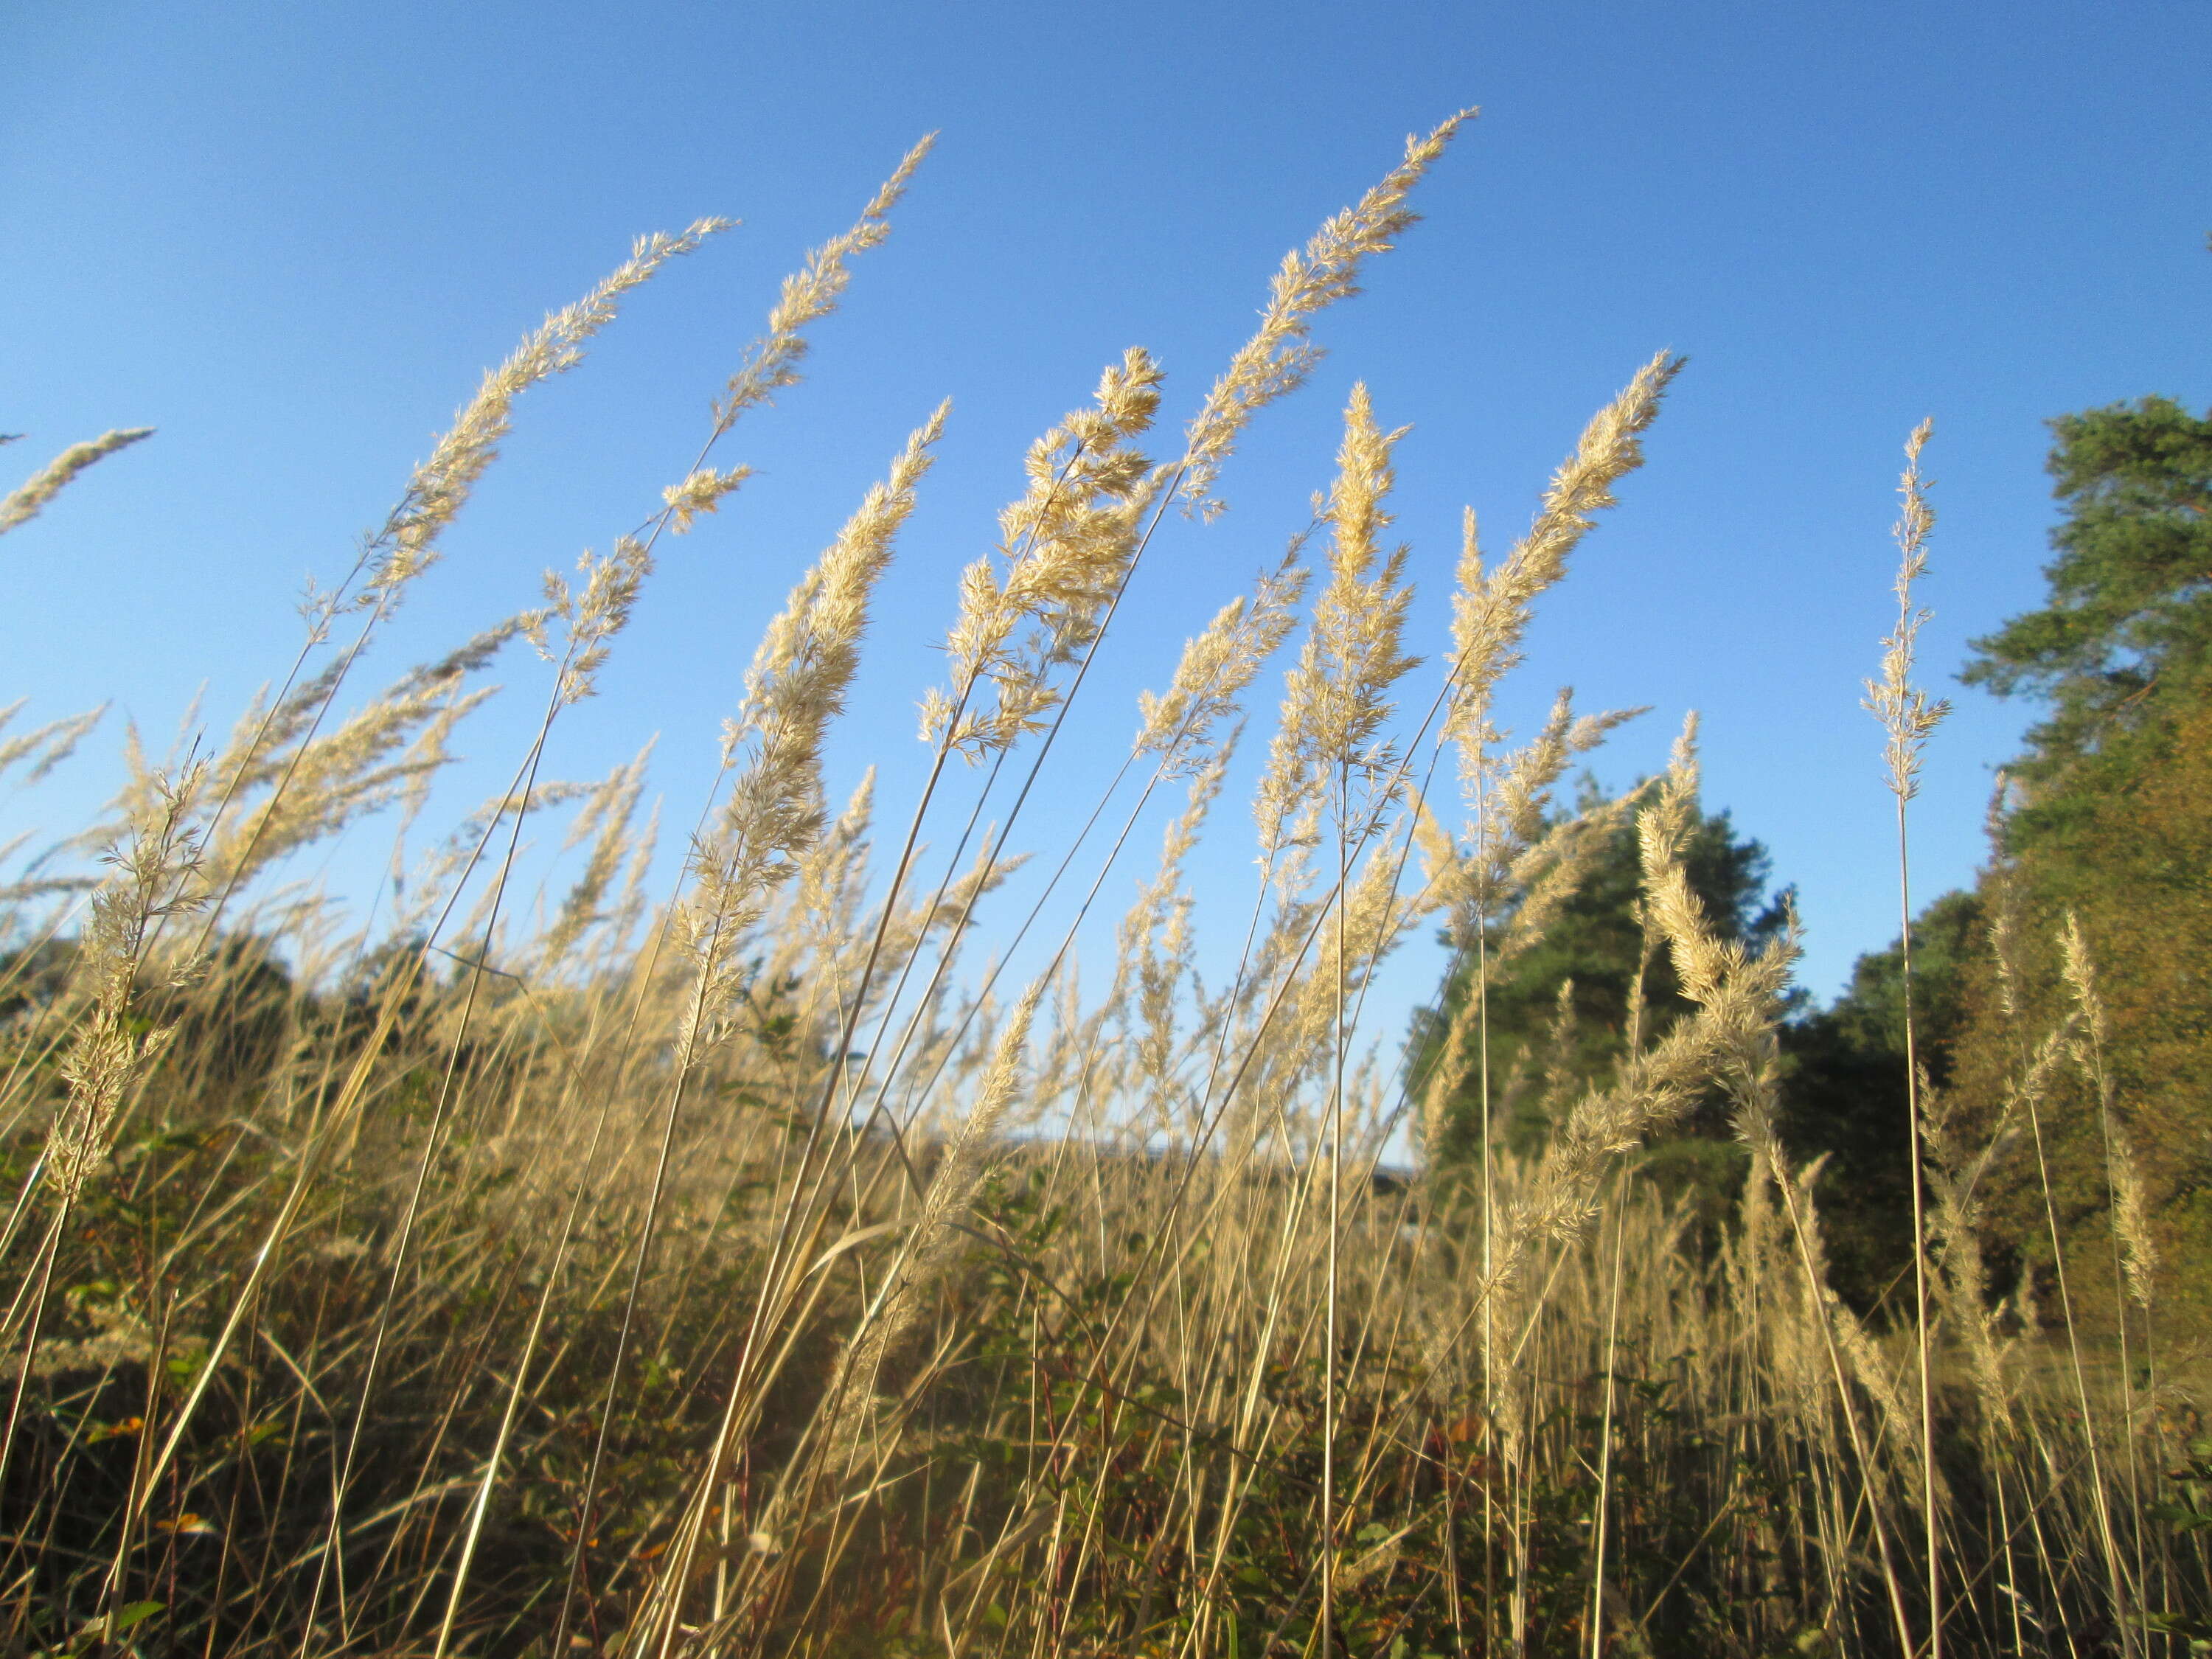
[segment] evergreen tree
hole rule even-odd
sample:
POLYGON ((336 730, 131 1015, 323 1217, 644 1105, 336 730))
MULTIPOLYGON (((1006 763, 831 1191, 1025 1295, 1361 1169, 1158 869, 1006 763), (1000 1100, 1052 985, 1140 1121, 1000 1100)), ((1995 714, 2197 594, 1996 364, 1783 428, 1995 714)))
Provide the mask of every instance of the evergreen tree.
MULTIPOLYGON (((1956 1093, 1988 1122, 2030 1053, 2079 1002, 2066 980, 2059 940, 2070 921, 2078 926, 2096 976, 2103 1020, 2098 1051, 2061 1072, 2038 1113, 2063 1248, 2106 1268, 2073 1276, 2092 1301, 2112 1302, 2112 1183, 2128 1164, 2142 1178, 2170 1291, 2180 1288, 2201 1308, 2212 1297, 2212 421, 2154 397, 2059 418, 2050 466, 2065 517, 2054 534, 2049 603, 1980 641, 1965 678, 2002 695, 2033 695, 2049 707, 2013 769, 2020 793, 2003 824, 2004 866, 1984 881, 1984 898, 2014 915, 2014 1012, 2008 1012, 1988 968, 1970 995, 1954 1060, 1956 1093)), ((2014 1159, 1990 1184, 1992 1222, 2030 1263, 2048 1264, 2050 1246, 2042 1176, 2031 1159, 2014 1159)))
POLYGON ((2110 792, 2129 792, 2177 756, 2178 722, 2207 702, 2208 665, 2212 665, 2212 417, 2198 419, 2170 398, 2152 398, 2060 417, 2051 423, 2057 440, 2047 465, 2066 515, 2051 538, 2057 555, 2045 568, 2051 601, 1973 643, 1976 656, 1960 678, 2005 696, 2027 693, 2048 702, 2051 714, 2027 734, 2030 750, 2010 769, 2024 796, 2008 822, 2008 842, 2019 852, 2052 841, 2063 849, 2090 830, 2110 792))

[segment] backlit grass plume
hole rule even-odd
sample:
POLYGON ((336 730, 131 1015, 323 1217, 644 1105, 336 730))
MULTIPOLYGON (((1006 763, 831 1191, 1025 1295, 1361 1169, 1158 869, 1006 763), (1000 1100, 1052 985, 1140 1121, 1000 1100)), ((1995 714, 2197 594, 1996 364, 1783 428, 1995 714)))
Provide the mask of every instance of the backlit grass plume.
POLYGON ((953 689, 931 690, 921 708, 922 738, 974 761, 1006 750, 1025 733, 1039 729, 1059 699, 1050 673, 1091 644, 1102 614, 1118 593, 1139 546, 1144 519, 1158 490, 1149 460, 1133 447, 1157 416, 1162 372, 1146 352, 1134 348, 1102 375, 1093 406, 1075 411, 1031 445, 1025 464, 1030 489, 1000 515, 1001 575, 986 557, 963 572, 961 613, 946 641, 953 689), (987 684, 992 702, 978 707, 987 684))
POLYGON ((1419 218, 1405 204, 1411 191, 1476 111, 1470 107, 1452 116, 1423 138, 1408 137, 1404 161, 1352 206, 1328 219, 1302 250, 1287 253, 1274 277, 1260 329, 1239 350, 1212 388, 1188 428, 1180 495, 1190 510, 1209 517, 1222 508, 1212 490, 1244 428, 1257 410, 1302 386, 1323 354, 1309 334, 1314 317, 1328 306, 1355 295, 1365 260, 1387 251, 1419 218))
MULTIPOLYGON (((115 874, 94 894, 80 961, 90 1007, 60 1071, 68 1094, 49 1136, 45 1160, 53 1201, 64 1212, 76 1200, 94 1166, 107 1155, 125 1099, 173 1036, 173 1026, 142 1026, 138 1006, 150 929, 160 919, 191 907, 202 848, 191 821, 205 782, 204 766, 190 766, 179 777, 158 779, 147 809, 123 846, 108 856, 115 874)), ((172 965, 173 981, 189 979, 190 963, 172 965)))
POLYGON ((32 520, 80 473, 107 456, 153 435, 154 428, 112 429, 97 439, 71 446, 21 486, 0 500, 0 535, 14 530, 32 520))
POLYGON ((1287 844, 1300 813, 1317 801, 1338 805, 1328 792, 1356 769, 1366 781, 1389 774, 1396 751, 1377 740, 1394 709, 1389 690, 1419 662, 1401 649, 1405 620, 1413 594, 1402 580, 1407 550, 1382 550, 1378 538, 1391 521, 1382 505, 1394 483, 1389 453, 1404 430, 1384 433, 1376 422, 1367 389, 1357 385, 1347 406, 1337 474, 1322 518, 1331 529, 1329 574, 1296 665, 1286 677, 1281 714, 1255 808, 1264 854, 1287 844))
POLYGON ((514 402, 532 386, 582 362, 584 343, 613 321, 623 296, 652 278, 668 260, 695 251, 708 238, 730 228, 731 221, 705 217, 678 234, 657 233, 637 240, 629 258, 579 301, 553 313, 486 378, 413 474, 400 501, 376 539, 359 603, 385 611, 439 556, 437 539, 457 515, 510 431, 514 402))
POLYGON ((771 624, 747 675, 745 702, 723 735, 726 763, 742 762, 715 825, 692 854, 695 890, 683 923, 688 945, 697 962, 701 982, 679 1036, 679 1049, 690 1056, 729 1001, 734 949, 745 927, 759 915, 773 887, 791 876, 821 831, 824 812, 820 781, 820 751, 823 732, 842 709, 869 618, 870 595, 890 559, 898 532, 910 514, 949 410, 942 406, 908 440, 884 483, 876 485, 771 624))

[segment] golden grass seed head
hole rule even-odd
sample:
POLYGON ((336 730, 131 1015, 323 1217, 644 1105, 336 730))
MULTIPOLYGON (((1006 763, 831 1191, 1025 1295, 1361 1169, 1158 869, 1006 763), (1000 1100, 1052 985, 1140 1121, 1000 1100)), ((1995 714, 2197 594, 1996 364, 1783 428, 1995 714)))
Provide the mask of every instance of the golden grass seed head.
POLYGON ((751 344, 714 407, 714 438, 725 435, 747 410, 772 400, 775 393, 799 383, 799 366, 810 348, 804 330, 834 312, 850 281, 849 258, 881 245, 890 235, 889 213, 902 198, 915 173, 933 146, 935 135, 931 133, 908 151, 848 230, 809 252, 801 270, 786 276, 768 321, 768 331, 751 344))
POLYGON ((101 459, 154 434, 154 428, 112 429, 97 439, 71 446, 17 489, 0 499, 0 534, 4 534, 30 521, 82 472, 101 459))
POLYGON ((709 237, 730 228, 728 220, 699 219, 678 234, 659 233, 637 240, 630 257, 581 300, 550 316, 501 365, 488 372, 477 393, 434 444, 430 457, 417 467, 376 545, 361 603, 383 611, 397 602, 404 588, 440 557, 435 540, 459 513, 510 430, 513 404, 524 391, 581 362, 584 343, 614 319, 623 295, 652 278, 667 261, 696 250, 709 237))
POLYGON ((1147 690, 1139 695, 1143 724, 1136 744, 1139 753, 1156 753, 1171 775, 1199 764, 1198 756, 1210 742, 1215 724, 1241 709, 1241 696, 1296 624, 1296 610, 1310 574, 1296 563, 1296 544, 1279 567, 1261 575, 1249 600, 1240 596, 1222 608, 1202 635, 1188 642, 1167 692, 1158 696, 1147 690))
POLYGON ((1389 250, 1418 218, 1404 204, 1412 190, 1476 111, 1470 107, 1451 116, 1424 137, 1408 137, 1404 161, 1352 206, 1328 219, 1302 250, 1288 252, 1274 276, 1259 330, 1237 353, 1189 425, 1178 493, 1187 511, 1208 519, 1223 509, 1212 489, 1241 434, 1258 410, 1301 386, 1323 353, 1309 337, 1313 319, 1328 306, 1358 294, 1358 278, 1365 259, 1389 250))
POLYGON ((1913 605, 1913 586, 1928 570, 1926 544, 1936 520, 1920 468, 1920 456, 1932 432, 1932 420, 1923 420, 1906 443, 1906 466, 1899 488, 1903 507, 1893 532, 1900 553, 1894 587, 1899 610, 1892 631, 1885 637, 1881 678, 1867 681, 1863 706, 1881 721, 1886 735, 1884 755, 1888 786, 1901 804, 1917 795, 1926 740, 1951 710, 1948 699, 1934 699, 1911 684, 1918 634, 1931 613, 1913 605))
POLYGON ((921 737, 975 763, 1005 750, 1042 726, 1060 699, 1051 672, 1094 642, 1103 616, 1118 594, 1141 541, 1142 525, 1166 481, 1132 445, 1148 428, 1157 410, 1161 371, 1147 352, 1133 348, 1103 374, 1092 407, 1069 414, 1031 447, 1025 465, 1030 487, 1000 514, 1002 578, 987 556, 962 573, 960 611, 946 641, 952 689, 932 688, 922 703, 921 737), (992 703, 987 708, 976 700, 988 681, 992 703))

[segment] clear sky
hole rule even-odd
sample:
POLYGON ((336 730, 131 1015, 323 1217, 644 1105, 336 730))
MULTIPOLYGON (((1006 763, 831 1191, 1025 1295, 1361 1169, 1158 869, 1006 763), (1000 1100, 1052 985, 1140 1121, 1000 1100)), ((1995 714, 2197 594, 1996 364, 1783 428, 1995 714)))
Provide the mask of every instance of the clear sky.
MULTIPOLYGON (((1945 690, 1972 637, 2038 600, 2048 526, 2046 416, 2153 392, 2211 403, 2212 10, 2199 3, 1306 3, 1115 6, 634 3, 79 4, 20 0, 0 16, 0 424, 9 477, 109 426, 158 427, 0 545, 0 697, 48 719, 110 699, 164 744, 193 697, 216 732, 292 657, 303 579, 336 576, 484 367, 621 258, 634 234, 723 213, 744 224, 642 292, 576 374, 529 395, 512 442, 374 664, 388 676, 534 599, 537 574, 638 521, 688 464, 714 392, 804 248, 842 228, 906 146, 935 129, 941 146, 815 348, 808 383, 740 430, 724 455, 761 476, 666 557, 593 702, 563 716, 550 769, 595 776, 658 732, 656 787, 688 823, 762 624, 913 425, 951 395, 952 428, 893 577, 831 782, 882 761, 886 816, 904 814, 920 762, 912 702, 934 678, 956 569, 988 544, 1024 447, 1133 343, 1164 359, 1177 425, 1248 329, 1276 260, 1395 161, 1403 135, 1470 102, 1485 111, 1419 194, 1425 221, 1319 331, 1332 355, 1304 394, 1262 415, 1223 486, 1234 510, 1213 527, 1176 526, 1141 573, 1029 842, 1045 847, 1185 638, 1273 556, 1326 482, 1347 388, 1364 379, 1386 424, 1405 424, 1399 520, 1423 594, 1414 649, 1439 651, 1460 503, 1474 503, 1502 549, 1588 416, 1662 346, 1692 358, 1624 500, 1546 608, 1510 711, 1525 726, 1562 682, 1590 707, 1652 704, 1598 766, 1613 784, 1655 769, 1684 709, 1705 714, 1708 799, 1769 846, 1809 926, 1806 982, 1825 994, 1895 931, 1894 876, 1878 733, 1857 702, 1891 613, 1893 493, 1906 432, 1932 414, 1936 532, 1924 672, 1945 690)), ((1915 833, 1923 895, 1970 878, 1990 775, 2033 711, 1967 691, 1934 745, 1915 833)), ((543 690, 543 665, 518 652, 448 800, 474 803, 502 781, 543 690)), ((114 784, 120 721, 0 826, 74 828, 114 784)), ((1224 805, 1202 873, 1233 932, 1252 856, 1249 817, 1224 805)), ((1393 975, 1378 1035, 1433 982, 1437 954, 1423 941, 1393 975)), ((373 888, 383 842, 292 870, 373 888)))

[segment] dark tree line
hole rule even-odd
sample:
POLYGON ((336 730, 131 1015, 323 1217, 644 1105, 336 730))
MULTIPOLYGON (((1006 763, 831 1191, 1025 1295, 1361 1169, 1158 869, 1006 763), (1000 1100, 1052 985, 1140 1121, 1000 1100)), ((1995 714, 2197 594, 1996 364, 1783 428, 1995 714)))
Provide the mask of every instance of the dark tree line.
MULTIPOLYGON (((2060 508, 2045 603, 1977 641, 1960 678, 2002 696, 2033 696, 2045 710, 2011 765, 1992 858, 1972 889, 1940 896, 1915 920, 1911 998, 1917 1050, 1945 1130, 1966 1146, 2002 1142, 1978 1197, 2000 1291, 2024 1286, 2048 1304, 2055 1255, 2104 1265, 2076 1273, 2078 1302, 2111 1307, 2114 1188, 2124 1159, 2142 1187, 2159 1264, 2158 1295, 2186 1320, 2212 1301, 2212 421, 2156 397, 2057 418, 2049 465, 2060 508), (2021 1088, 2054 1032, 2061 1038, 2035 1091, 2021 1088), (2064 939, 2080 941, 2070 973, 2064 939)), ((1898 941, 1860 957, 1848 988, 1826 1007, 1800 1006, 1784 1025, 1784 1139, 1802 1159, 1817 1158, 1838 1288, 1863 1308, 1881 1304, 1909 1267, 1911 1228, 1903 951, 1898 941)), ((1522 1154, 1537 1150, 1568 1094, 1605 1072, 1623 1051, 1632 987, 1644 963, 1646 1033, 1656 1035, 1686 1009, 1663 953, 1645 961, 1632 832, 1624 831, 1555 928, 1491 991, 1491 1094, 1495 1138, 1522 1154)), ((1703 816, 1687 865, 1692 884, 1725 935, 1756 945, 1783 922, 1766 850, 1721 812, 1703 816)), ((1743 1169, 1717 1101, 1644 1156, 1644 1168, 1724 1219, 1743 1169)), ((1467 984, 1464 971, 1447 975, 1436 1012, 1416 1022, 1408 1062, 1418 1080, 1467 984)), ((1455 1103, 1447 1158, 1467 1155, 1481 1083, 1473 1079, 1455 1103)))

